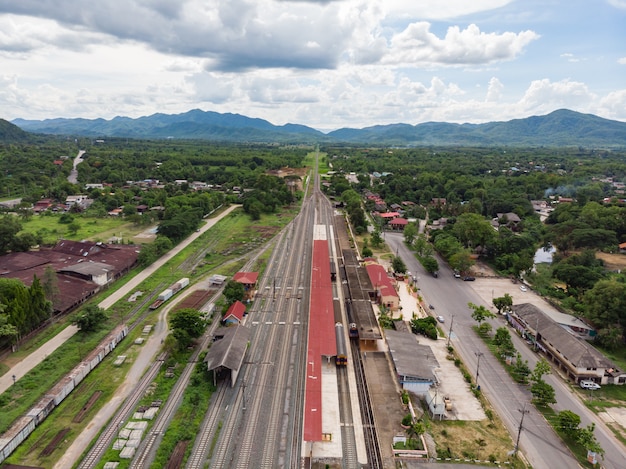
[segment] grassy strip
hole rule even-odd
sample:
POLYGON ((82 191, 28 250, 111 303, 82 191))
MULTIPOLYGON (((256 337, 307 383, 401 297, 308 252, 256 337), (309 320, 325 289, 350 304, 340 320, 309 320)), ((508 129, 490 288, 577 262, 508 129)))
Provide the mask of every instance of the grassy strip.
POLYGON ((89 335, 77 334, 71 338, 62 346, 46 358, 37 366, 4 392, 0 397, 0 406, 2 410, 0 414, 0 433, 5 432, 14 420, 21 416, 27 411, 86 355, 88 351, 93 350, 108 333, 108 330, 102 330, 89 335))
POLYGON ((159 469, 165 467, 171 454, 179 441, 189 441, 183 462, 184 463, 191 453, 195 439, 209 406, 210 399, 215 389, 209 374, 201 358, 192 375, 184 394, 183 401, 172 421, 163 439, 151 468, 159 469))
MULTIPOLYGON (((182 354, 180 353, 175 356, 169 358, 157 375, 138 404, 138 408, 144 406, 149 407, 151 403, 157 400, 161 400, 164 404, 178 380, 184 368, 191 353, 187 352, 182 354), (171 378, 165 378, 165 372, 168 367, 174 367, 174 376, 171 378)), ((120 451, 110 448, 104 453, 99 466, 109 461, 115 462, 119 462, 118 469, 125 469, 130 466, 131 460, 127 459, 123 459, 119 457, 120 451)), ((143 438, 146 438, 155 422, 155 420, 148 420, 148 426, 143 434, 143 438)), ((166 435, 166 439, 170 431, 169 427, 166 435)), ((157 467, 152 464, 151 467, 157 467)), ((134 420, 131 416, 131 421, 134 420)))

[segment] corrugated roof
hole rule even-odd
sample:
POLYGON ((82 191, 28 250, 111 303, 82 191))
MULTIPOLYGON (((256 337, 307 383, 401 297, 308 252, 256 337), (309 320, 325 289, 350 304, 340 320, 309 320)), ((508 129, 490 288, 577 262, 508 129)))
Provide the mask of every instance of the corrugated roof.
POLYGON ((223 338, 215 341, 209 349, 204 360, 209 371, 222 367, 232 370, 239 370, 246 352, 248 343, 250 338, 250 330, 246 327, 238 325, 219 329, 215 333, 216 336, 223 336, 223 338))
POLYGON ((387 329, 384 332, 389 349, 397 374, 403 376, 426 380, 435 380, 433 369, 439 367, 439 363, 434 355, 430 346, 418 343, 417 337, 411 333, 403 332, 387 329))
POLYGON ((615 368, 615 365, 607 358, 587 342, 579 338, 567 330, 540 310, 537 306, 529 303, 526 303, 512 306, 513 312, 527 324, 530 329, 538 331, 541 342, 547 342, 559 351, 563 357, 564 357, 577 368, 615 368))

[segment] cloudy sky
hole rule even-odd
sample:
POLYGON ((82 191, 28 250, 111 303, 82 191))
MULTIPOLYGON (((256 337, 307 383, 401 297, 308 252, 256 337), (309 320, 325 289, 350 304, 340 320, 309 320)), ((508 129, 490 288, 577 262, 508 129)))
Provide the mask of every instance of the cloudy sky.
POLYGON ((563 107, 626 122, 626 0, 97 0, 0 0, 0 119, 41 119, 58 117, 111 118, 117 116, 137 117, 158 112, 177 113, 195 109, 237 113, 266 119, 275 124, 298 123, 324 130, 401 122, 415 124, 428 121, 483 122, 541 115, 563 107))

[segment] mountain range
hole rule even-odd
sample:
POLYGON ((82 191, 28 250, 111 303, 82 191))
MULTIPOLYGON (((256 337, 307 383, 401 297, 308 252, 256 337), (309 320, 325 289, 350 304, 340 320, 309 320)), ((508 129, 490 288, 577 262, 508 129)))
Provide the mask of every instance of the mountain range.
POLYGON ((19 129, 31 133, 105 138, 115 137, 141 139, 202 139, 226 142, 246 142, 311 143, 410 146, 443 146, 457 145, 480 146, 577 146, 601 148, 626 148, 626 123, 563 109, 545 115, 507 121, 478 124, 457 124, 441 122, 431 122, 414 125, 404 124, 379 125, 360 129, 344 128, 327 133, 302 125, 292 124, 277 126, 265 120, 231 113, 224 114, 196 109, 184 113, 171 115, 160 113, 138 118, 118 117, 108 120, 103 119, 61 118, 41 120, 16 119, 9 123, 0 119, 0 140, 4 141, 12 136, 22 138, 19 129))

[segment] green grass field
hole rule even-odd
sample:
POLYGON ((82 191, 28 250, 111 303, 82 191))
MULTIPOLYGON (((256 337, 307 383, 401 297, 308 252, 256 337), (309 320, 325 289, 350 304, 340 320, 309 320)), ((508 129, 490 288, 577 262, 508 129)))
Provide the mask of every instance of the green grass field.
POLYGON ((22 231, 42 236, 44 245, 54 245, 59 239, 82 240, 88 240, 96 242, 105 242, 113 236, 120 237, 125 241, 131 239, 136 235, 148 229, 149 227, 131 223, 122 218, 114 217, 97 218, 80 215, 74 215, 74 221, 81 227, 74 233, 70 232, 69 224, 60 223, 61 215, 51 214, 33 216, 25 220, 20 220, 22 227, 22 231))

